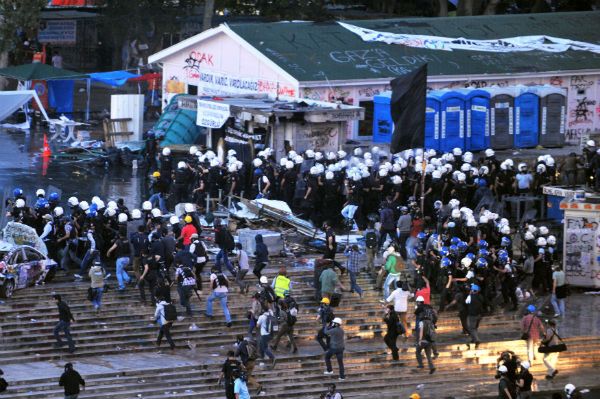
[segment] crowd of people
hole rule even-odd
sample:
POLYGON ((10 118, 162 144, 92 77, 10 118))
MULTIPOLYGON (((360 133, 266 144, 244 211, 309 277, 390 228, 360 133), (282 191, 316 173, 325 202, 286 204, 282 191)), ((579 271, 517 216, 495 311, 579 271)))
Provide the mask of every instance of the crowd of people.
MULTIPOLYGON (((456 311, 468 344, 477 348, 481 341, 478 331, 481 319, 501 306, 516 312, 521 303, 530 303, 548 294, 554 311, 544 328, 540 317, 533 319, 531 329, 526 329, 529 354, 534 353, 536 343, 547 339, 557 344, 555 319, 565 318, 566 280, 559 267, 559 239, 545 226, 530 219, 517 226, 499 215, 505 210, 498 206, 504 195, 541 194, 542 185, 555 183, 560 169, 550 155, 539 156, 534 166, 506 159, 501 162, 490 148, 479 158, 458 148, 449 153, 415 150, 390 155, 374 146, 371 151, 325 152, 308 150, 301 154, 291 151, 277 162, 271 149, 262 150, 252 162, 242 163, 231 149, 222 160, 210 149, 192 147, 188 156, 176 161, 167 147, 159 153, 151 144, 148 149, 151 178, 151 196, 137 209, 129 210, 122 198, 105 202, 97 196, 89 202, 71 196, 64 205, 59 195, 37 190, 34 204, 29 204, 21 188, 7 202, 10 217, 35 229, 63 270, 74 271, 75 279, 90 279, 89 297, 95 311, 101 311, 103 294, 109 273, 116 276, 119 291, 136 285, 142 303, 156 306, 152 320, 160 325, 156 343, 159 347, 164 337, 173 350, 171 327, 178 319, 178 312, 169 287, 176 286, 180 306, 188 316, 194 316, 190 297, 203 295, 204 267, 211 262, 204 315, 213 319, 213 302, 218 301, 223 309, 226 327, 233 325, 227 299, 234 283, 246 295, 251 285, 244 279, 251 270, 249 257, 255 257, 252 272, 259 280, 249 302, 247 334, 238 336, 235 351, 231 352, 223 368, 223 381, 228 398, 248 398, 250 390, 263 390, 252 374, 257 362, 269 359, 268 367, 276 367, 276 351, 283 337, 291 353, 299 351, 293 335, 299 307, 293 296, 293 284, 284 266, 271 281, 262 273, 269 262, 269 253, 261 235, 256 235, 253 254, 236 241, 222 220, 204 217, 204 206, 220 196, 278 199, 325 231, 324 257, 315 262, 315 298, 319 303, 316 339, 324 351, 325 375, 333 375, 332 356, 337 359, 339 380, 346 379, 343 360, 345 345, 343 320, 334 313, 343 291, 364 295, 356 277, 363 272, 373 277, 375 288, 381 291, 386 328, 385 341, 395 361, 399 359, 398 337, 414 336, 418 368, 424 368, 423 351, 430 374, 435 372, 438 313, 456 311), (354 227, 364 234, 360 245, 349 245, 339 255, 336 234, 354 227), (206 236, 219 248, 213 264, 206 243, 206 236), (335 268, 349 275, 350 287, 344 286, 335 268), (182 202, 179 217, 168 212, 182 202), (410 312, 409 300, 415 299, 415 311, 410 312), (408 318, 415 319, 412 332, 408 318), (434 305, 432 293, 440 298, 434 305)), ((59 322, 54 330, 58 347, 63 345, 59 332, 63 332, 71 352, 76 350, 69 328, 74 319, 66 303, 57 295, 59 322)), ((555 376, 557 356, 544 356, 549 379, 555 376)), ((534 360, 531 355, 521 366, 525 371, 534 360)), ((517 378, 510 381, 524 392, 517 378)), ((540 312, 529 308, 529 317, 540 312)))

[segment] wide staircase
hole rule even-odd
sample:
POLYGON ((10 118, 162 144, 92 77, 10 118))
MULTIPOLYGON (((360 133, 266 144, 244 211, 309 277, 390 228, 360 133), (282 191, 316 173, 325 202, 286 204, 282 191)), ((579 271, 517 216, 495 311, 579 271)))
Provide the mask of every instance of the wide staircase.
MULTIPOLYGON (((58 376, 34 370, 48 364, 60 366, 66 362, 98 364, 90 373, 84 373, 86 388, 79 398, 224 398, 224 390, 217 384, 222 363, 227 351, 233 348, 236 335, 246 333, 248 323, 246 316, 251 294, 242 295, 236 286, 228 298, 234 326, 227 329, 219 303, 215 302, 215 317, 211 320, 203 315, 208 285, 205 281, 203 303, 192 297, 194 316, 180 318, 171 331, 178 349, 172 352, 166 344, 160 349, 154 345, 158 328, 151 320, 155 308, 140 304, 138 291, 131 287, 124 292, 110 291, 104 295, 102 311, 96 314, 86 298, 88 284, 59 275, 53 283, 16 292, 13 298, 0 305, 0 367, 7 369, 12 365, 28 367, 33 371, 25 378, 10 381, 10 398, 61 398, 62 389, 57 385, 58 376), (71 327, 78 350, 73 355, 55 347, 52 331, 58 317, 52 293, 59 293, 70 305, 76 321, 71 327)), ((455 311, 442 313, 438 325, 438 349, 441 355, 434 361, 438 371, 430 376, 427 369, 416 369, 414 339, 397 341, 402 350, 399 361, 393 361, 381 338, 385 331, 380 292, 373 290, 373 280, 365 274, 360 276, 359 283, 365 290, 363 298, 347 293, 334 314, 342 318, 347 340, 345 357, 346 381, 338 381, 335 358, 333 376, 325 376, 322 350, 314 340, 318 325, 315 320, 317 305, 313 298, 312 271, 288 267, 289 276, 296 283, 293 292, 300 306, 300 314, 295 328, 300 351, 294 355, 285 348, 287 341, 284 337, 276 353, 277 364, 274 370, 258 365, 254 373, 265 389, 260 398, 316 398, 334 381, 346 399, 374 396, 378 398, 402 398, 417 390, 425 398, 494 396, 498 389, 494 376, 498 353, 508 348, 525 358, 525 344, 519 338, 519 316, 513 313, 498 313, 484 318, 479 329, 483 343, 476 349, 472 345, 469 350, 455 311)), ((593 376, 600 365, 600 337, 577 336, 565 339, 570 351, 560 354, 559 373, 554 383, 543 380, 545 370, 540 356, 532 369, 542 391, 558 390, 567 382, 594 383, 593 376)), ((266 273, 271 279, 281 264, 292 263, 280 258, 266 273)), ((349 287, 348 278, 344 275, 343 282, 349 287)), ((171 296, 178 299, 174 288, 171 296)), ((248 280, 257 283, 253 275, 248 280)))

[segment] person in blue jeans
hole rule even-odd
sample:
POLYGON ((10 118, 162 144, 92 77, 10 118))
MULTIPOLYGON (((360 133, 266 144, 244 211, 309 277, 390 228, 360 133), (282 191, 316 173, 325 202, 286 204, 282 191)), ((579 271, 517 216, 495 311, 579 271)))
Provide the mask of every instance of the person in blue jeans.
POLYGON ((359 250, 358 246, 354 244, 347 249, 346 248, 345 254, 347 257, 347 266, 346 268, 349 274, 351 287, 351 292, 357 292, 362 299, 363 292, 362 288, 358 284, 356 278, 360 270, 360 259, 361 253, 359 250))
POLYGON ((101 301, 103 292, 105 273, 101 263, 96 261, 89 272, 89 276, 91 281, 92 297, 91 301, 96 311, 100 311, 99 310, 101 306, 101 301))
POLYGON ((211 295, 207 298, 206 311, 206 317, 213 318, 213 308, 212 304, 214 300, 219 300, 224 313, 227 327, 231 327, 231 316, 227 304, 229 280, 224 275, 214 268, 213 268, 210 279, 212 290, 211 295))
POLYGON ((120 234, 118 238, 107 252, 107 257, 110 257, 114 251, 116 255, 116 275, 118 282, 119 290, 125 290, 125 284, 129 284, 131 280, 125 269, 129 263, 131 254, 130 243, 128 239, 125 234, 120 234))
POLYGON ((342 319, 335 317, 332 322, 331 325, 325 328, 325 334, 330 337, 329 349, 325 353, 325 358, 326 368, 325 375, 332 375, 333 371, 331 362, 331 358, 335 356, 337 360, 339 369, 339 380, 345 380, 345 371, 343 361, 343 355, 345 347, 344 332, 342 328, 341 329, 342 319))
POLYGON ((56 293, 53 297, 56 302, 58 308, 59 314, 59 322, 55 325, 53 333, 56 340, 57 341, 55 345, 58 348, 64 346, 64 344, 60 336, 60 332, 62 331, 67 341, 70 353, 73 353, 75 351, 75 347, 70 331, 70 326, 71 322, 76 322, 72 314, 68 305, 64 302, 62 300, 61 296, 56 293))

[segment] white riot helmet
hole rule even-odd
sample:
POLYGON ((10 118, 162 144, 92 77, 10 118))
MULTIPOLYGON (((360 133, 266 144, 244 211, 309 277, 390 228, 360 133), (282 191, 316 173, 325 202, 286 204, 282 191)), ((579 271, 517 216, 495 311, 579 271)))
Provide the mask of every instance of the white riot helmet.
POLYGON ((594 147, 595 145, 595 144, 594 140, 589 140, 586 142, 586 146, 590 147, 594 147))
POLYGON ((142 205, 142 209, 145 211, 150 211, 152 209, 152 205, 150 201, 144 201, 142 205))
POLYGON ((465 152, 462 157, 463 161, 470 164, 473 160, 473 154, 470 152, 465 152))
POLYGON ((84 211, 87 211, 89 209, 89 205, 87 201, 81 201, 79 204, 80 209, 84 211))
POLYGON ((231 173, 235 173, 237 170, 237 166, 234 162, 234 164, 230 164, 228 167, 228 172, 231 173))
POLYGON ((514 161, 511 159, 509 158, 504 161, 508 166, 510 168, 514 167, 514 161))
POLYGON ((177 168, 180 169, 184 169, 186 167, 186 163, 184 161, 180 161, 179 163, 178 161, 177 168))
POLYGON ((237 155, 237 151, 233 149, 229 149, 227 153, 229 157, 231 157, 237 155))
POLYGON ((526 171, 527 169, 527 164, 522 162, 520 164, 519 162, 518 169, 520 171, 526 171))
POLYGON ((471 167, 471 165, 467 163, 463 163, 465 164, 462 164, 460 169, 461 171, 466 173, 470 171, 471 167))
POLYGON ((538 230, 539 234, 545 236, 549 234, 549 229, 545 226, 540 226, 538 230))
POLYGON ((524 239, 527 240, 533 240, 535 238, 532 232, 528 231, 526 231, 524 235, 524 239))
POLYGON ((191 213, 195 212, 195 208, 194 204, 190 203, 186 203, 184 206, 184 211, 187 213, 191 213))
POLYGON ((303 159, 302 156, 298 155, 294 158, 294 163, 297 164, 301 164, 303 163, 303 159))
POLYGON ((493 157, 495 155, 495 151, 492 149, 486 149, 485 152, 485 156, 488 157, 493 157))
POLYGON ((45 190, 41 189, 37 189, 39 190, 36 190, 36 197, 44 197, 45 195, 45 190))
POLYGON ((548 167, 553 167, 555 163, 555 161, 553 157, 549 155, 546 156, 546 160, 545 162, 548 167))
POLYGON ((54 213, 56 217, 59 217, 63 215, 64 213, 64 211, 62 207, 57 207, 54 209, 54 213))
MULTIPOLYGON (((311 159, 315 157, 315 152, 311 149, 307 149, 305 152, 305 156, 309 159, 311 159)), ((294 157, 289 157, 292 158, 294 157)))
POLYGON ((393 184, 398 185, 402 183, 402 178, 399 176, 392 176, 392 180, 391 178, 393 184))
POLYGON ((379 173, 380 178, 381 177, 386 177, 388 174, 388 170, 385 168, 381 168, 378 173, 379 173))
POLYGON ((136 220, 141 219, 141 211, 138 209, 133 209, 131 213, 131 216, 133 220, 136 220))
POLYGON ((261 159, 257 158, 255 158, 252 163, 253 163, 253 166, 257 168, 261 166, 263 163, 261 159))
POLYGON ((318 151, 319 152, 315 152, 314 156, 315 160, 317 160, 318 161, 323 159, 323 155, 322 152, 318 151))
POLYGON ((330 180, 332 180, 334 177, 334 173, 330 171, 327 171, 325 175, 325 179, 330 180))
POLYGON ((354 156, 360 157, 363 153, 362 149, 360 148, 355 148, 353 152, 354 156))
POLYGON ((372 159, 366 159, 365 161, 365 165, 368 167, 373 167, 374 163, 372 159))
POLYGON ((70 197, 67 202, 68 202, 69 206, 74 207, 76 207, 79 203, 78 199, 77 198, 73 196, 74 197, 70 197))
POLYGON ((508 225, 504 225, 500 227, 500 233, 506 235, 510 234, 510 227, 508 225))
POLYGON ((488 223, 488 217, 484 215, 480 216, 479 222, 480 224, 484 224, 488 223))
POLYGON ((101 201, 100 197, 96 196, 93 196, 91 202, 92 204, 96 204, 100 201, 101 201))
POLYGON ((210 162, 210 166, 213 167, 218 167, 220 165, 220 161, 216 158, 213 158, 210 162))
POLYGON ((467 220, 467 227, 477 227, 477 220, 476 222, 475 218, 470 218, 468 219, 467 220))
POLYGON ((164 149, 163 147, 162 154, 164 156, 169 156, 171 153, 171 151, 169 147, 165 147, 164 149))
POLYGON ((124 223, 128 221, 128 216, 124 213, 120 213, 118 216, 118 222, 120 223, 124 223))
POLYGON ((454 218, 459 218, 461 217, 461 213, 459 209, 453 209, 451 213, 451 217, 454 218))
POLYGON ((451 207, 453 209, 459 208, 460 204, 460 201, 458 199, 452 198, 448 203, 451 207))
POLYGON ((368 152, 364 153, 363 157, 365 160, 370 159, 372 159, 372 154, 368 152))
POLYGON ((340 151, 337 151, 337 155, 339 159, 342 159, 346 157, 347 155, 348 154, 344 151, 342 150, 338 150, 340 151))
POLYGON ((156 208, 155 208, 151 210, 151 213, 153 217, 157 218, 162 216, 162 214, 160 210, 156 208))
POLYGON ((435 179, 440 179, 442 176, 442 172, 440 170, 436 170, 432 172, 432 177, 435 179))
POLYGON ((461 260, 461 265, 465 267, 465 268, 469 268, 470 267, 472 263, 472 259, 468 257, 466 257, 461 260))
POLYGON ((326 155, 326 159, 330 161, 336 160, 337 156, 336 157, 336 153, 332 152, 328 152, 326 155))
POLYGON ((310 168, 309 173, 312 175, 318 175, 319 173, 318 167, 314 166, 310 168))
POLYGON ((106 213, 109 217, 112 217, 116 215, 116 209, 112 208, 107 208, 106 213))
POLYGON ((178 224, 180 221, 178 217, 174 215, 169 218, 169 222, 171 225, 178 224))
POLYGON ((547 245, 547 242, 545 238, 543 237, 539 237, 536 242, 537 246, 542 246, 542 247, 547 245))
POLYGON ((536 168, 537 173, 541 173, 539 174, 546 172, 546 166, 543 164, 538 164, 536 168))
POLYGON ((208 150, 205 155, 206 159, 210 161, 216 157, 216 155, 213 150, 208 150))
POLYGON ((374 146, 371 150, 371 153, 375 155, 377 155, 379 152, 380 148, 378 146, 374 146))
POLYGON ((452 154, 456 157, 460 157, 462 154, 462 149, 457 147, 452 150, 452 154))
MULTIPOLYGON (((189 150, 189 154, 193 156, 197 154, 198 152, 198 148, 195 146, 191 146, 189 150)), ((229 151, 231 151, 230 149, 228 152, 228 155, 232 155, 234 154, 229 154, 229 151)))
POLYGON ((465 173, 459 172, 457 176, 457 180, 460 182, 464 182, 466 180, 466 176, 465 173))
POLYGON ((294 162, 290 161, 287 161, 285 165, 285 168, 289 170, 289 169, 293 169, 294 165, 294 162))
POLYGON ((489 168, 486 166, 481 166, 480 170, 479 168, 479 173, 481 176, 485 176, 489 174, 489 168))
POLYGON ((118 207, 116 202, 114 201, 109 201, 107 204, 107 206, 108 208, 117 209, 118 207))
POLYGON ((101 200, 100 200, 96 202, 97 208, 99 210, 103 209, 104 207, 105 209, 105 205, 103 201, 101 200))
POLYGON ((556 245, 557 240, 555 236, 553 235, 549 235, 547 239, 547 244, 552 246, 556 245))

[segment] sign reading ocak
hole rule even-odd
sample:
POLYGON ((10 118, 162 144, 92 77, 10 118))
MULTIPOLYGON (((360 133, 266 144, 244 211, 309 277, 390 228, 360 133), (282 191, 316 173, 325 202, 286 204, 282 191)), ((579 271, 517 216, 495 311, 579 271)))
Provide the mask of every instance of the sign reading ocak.
POLYGON ((197 100, 197 125, 199 126, 211 128, 221 128, 230 116, 230 107, 228 104, 213 102, 214 101, 197 100))
POLYGON ((404 45, 410 47, 449 51, 458 50, 464 50, 488 52, 517 52, 538 50, 549 52, 564 52, 568 50, 588 51, 600 54, 600 45, 584 42, 542 35, 524 36, 486 40, 481 40, 462 38, 453 38, 437 36, 405 34, 392 33, 372 30, 349 24, 337 22, 343 27, 360 36, 362 41, 404 45))

